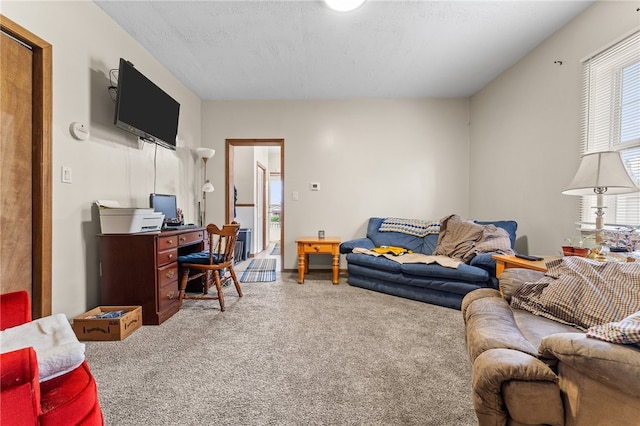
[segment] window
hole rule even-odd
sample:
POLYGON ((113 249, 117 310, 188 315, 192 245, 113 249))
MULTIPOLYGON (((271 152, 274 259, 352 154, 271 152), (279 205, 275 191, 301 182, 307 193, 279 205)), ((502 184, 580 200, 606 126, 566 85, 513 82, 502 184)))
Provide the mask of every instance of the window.
MULTIPOLYGON (((619 152, 628 171, 636 185, 640 186, 640 31, 636 32, 584 61, 583 101, 583 124, 581 153, 614 150, 619 152)), ((606 206, 605 219, 606 227, 615 227, 615 225, 640 226, 640 193, 635 193, 603 197, 606 206)), ((596 204, 596 196, 583 196, 580 207, 579 220, 586 228, 595 228, 594 208, 596 204)))

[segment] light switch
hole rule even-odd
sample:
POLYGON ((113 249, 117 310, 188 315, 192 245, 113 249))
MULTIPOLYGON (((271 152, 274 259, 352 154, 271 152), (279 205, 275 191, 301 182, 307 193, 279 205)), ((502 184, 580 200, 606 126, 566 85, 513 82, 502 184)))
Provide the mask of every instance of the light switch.
POLYGON ((292 194, 292 200, 294 201, 298 201, 299 199, 299 195, 298 191, 293 191, 292 194))
POLYGON ((62 169, 62 177, 61 179, 63 183, 72 183, 72 171, 71 167, 63 166, 62 169))

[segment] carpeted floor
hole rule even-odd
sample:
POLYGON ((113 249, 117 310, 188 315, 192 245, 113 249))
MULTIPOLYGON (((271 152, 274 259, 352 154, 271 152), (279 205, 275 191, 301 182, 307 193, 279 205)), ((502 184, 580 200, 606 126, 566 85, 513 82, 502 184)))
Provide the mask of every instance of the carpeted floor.
POLYGON ((226 312, 220 313, 217 301, 185 300, 181 310, 161 326, 143 326, 122 342, 87 342, 86 357, 98 384, 99 396, 107 425, 367 425, 477 425, 472 407, 470 368, 464 345, 463 322, 459 311, 413 301, 349 286, 343 276, 336 287, 330 283, 330 273, 313 273, 302 286, 297 283, 297 273, 284 272, 274 283, 242 283, 244 298, 238 298, 233 286, 225 289, 226 312))

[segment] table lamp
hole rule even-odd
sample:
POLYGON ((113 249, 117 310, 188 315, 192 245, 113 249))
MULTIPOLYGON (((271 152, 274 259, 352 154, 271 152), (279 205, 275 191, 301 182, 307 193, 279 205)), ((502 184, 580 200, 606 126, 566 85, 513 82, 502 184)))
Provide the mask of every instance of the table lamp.
POLYGON ((604 214, 603 195, 615 195, 640 191, 631 178, 623 163, 619 151, 604 151, 600 152, 588 153, 582 156, 579 167, 568 188, 561 192, 568 195, 597 195, 596 212, 596 242, 599 246, 602 242, 602 231, 604 227, 604 214))

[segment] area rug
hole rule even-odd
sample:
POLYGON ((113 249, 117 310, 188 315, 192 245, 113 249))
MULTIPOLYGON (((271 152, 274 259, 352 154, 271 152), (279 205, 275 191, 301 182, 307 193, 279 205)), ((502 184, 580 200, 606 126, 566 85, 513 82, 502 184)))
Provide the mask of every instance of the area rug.
POLYGON ((280 247, 280 243, 276 243, 274 246, 274 247, 270 253, 270 255, 280 255, 281 253, 280 247))
POLYGON ((276 259, 253 259, 245 270, 240 278, 240 282, 271 282, 276 280, 276 259))

